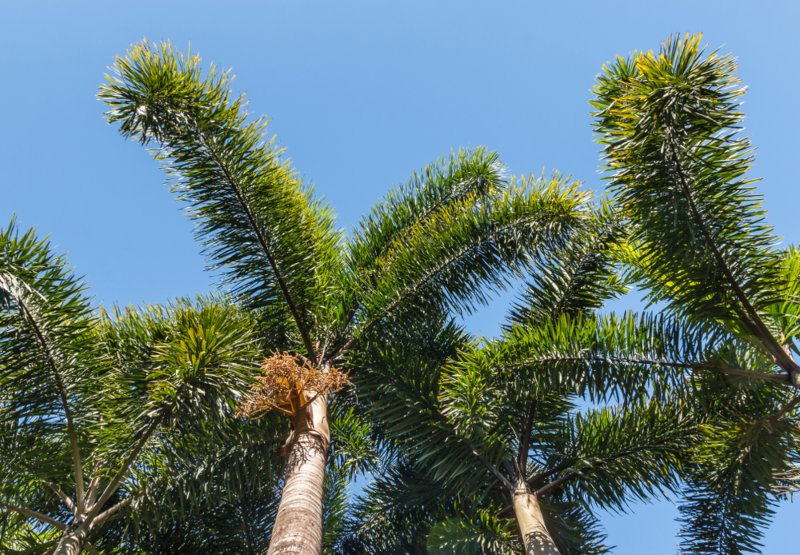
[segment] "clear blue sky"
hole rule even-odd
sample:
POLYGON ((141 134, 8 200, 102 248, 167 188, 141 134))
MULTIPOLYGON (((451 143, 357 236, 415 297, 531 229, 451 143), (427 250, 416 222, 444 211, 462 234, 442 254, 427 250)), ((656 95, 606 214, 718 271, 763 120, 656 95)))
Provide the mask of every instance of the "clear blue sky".
MULTIPOLYGON (((800 203, 796 172, 800 113, 797 109, 800 2, 690 1, 480 2, 440 0, 391 2, 140 0, 133 2, 7 0, 0 5, 0 169, 0 225, 16 213, 22 226, 34 226, 51 237, 90 284, 97 303, 152 303, 212 288, 191 233, 191 227, 167 192, 161 170, 137 144, 123 142, 103 120, 95 94, 106 67, 134 41, 170 39, 182 49, 189 44, 207 60, 235 70, 237 88, 250 94, 252 112, 271 116, 271 127, 303 176, 336 208, 341 226, 348 230, 391 185, 404 181, 411 171, 459 147, 483 145, 498 150, 513 173, 558 169, 599 190, 598 147, 593 141, 588 102, 593 79, 604 62, 635 49, 651 49, 672 32, 703 32, 707 43, 739 56, 741 78, 751 87, 744 104, 747 128, 759 152, 755 169, 774 226, 787 243, 800 243, 800 224, 795 214, 800 203)), ((623 555, 676 553, 674 509, 668 502, 634 507, 635 515, 604 517, 611 541, 623 555)), ((783 554, 795 550, 800 503, 783 505, 766 538, 765 554, 783 554)), ((509 299, 503 298, 468 322, 476 332, 494 334, 509 299)))

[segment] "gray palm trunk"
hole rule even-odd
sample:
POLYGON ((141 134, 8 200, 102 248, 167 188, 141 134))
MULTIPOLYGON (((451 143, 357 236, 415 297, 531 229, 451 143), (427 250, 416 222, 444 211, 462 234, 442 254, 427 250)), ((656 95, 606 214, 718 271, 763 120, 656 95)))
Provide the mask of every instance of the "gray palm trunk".
POLYGON ((285 482, 268 552, 268 555, 299 554, 306 555, 318 555, 321 551, 323 532, 322 526, 323 516, 323 491, 327 453, 330 440, 328 421, 326 396, 319 395, 293 418, 293 431, 288 444, 288 458, 285 482))
POLYGON ((561 555, 545 525, 544 516, 537 496, 529 491, 524 485, 513 493, 513 508, 523 541, 526 555, 561 555))
POLYGON ((79 555, 84 548, 87 537, 86 531, 83 525, 82 525, 65 532, 53 553, 55 555, 79 555))

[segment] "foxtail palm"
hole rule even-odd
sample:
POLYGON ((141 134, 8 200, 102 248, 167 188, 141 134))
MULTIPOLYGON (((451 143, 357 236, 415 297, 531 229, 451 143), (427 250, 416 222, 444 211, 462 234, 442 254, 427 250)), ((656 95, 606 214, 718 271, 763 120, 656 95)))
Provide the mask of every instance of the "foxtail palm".
POLYGON ((246 391, 257 358, 250 317, 218 301, 178 302, 170 307, 97 314, 91 308, 82 283, 72 275, 62 257, 55 255, 47 242, 36 238, 32 230, 20 233, 13 223, 0 233, 0 510, 0 544, 5 550, 24 545, 38 552, 73 554, 102 548, 104 530, 144 497, 150 473, 170 439, 202 430, 208 434, 216 428, 214 422, 230 418, 232 399, 246 391))
POLYGON ((539 260, 525 295, 512 314, 509 326, 501 338, 479 346, 444 317, 427 344, 397 337, 390 347, 374 346, 370 374, 355 380, 385 441, 396 444, 394 460, 358 506, 351 541, 355 549, 375 553, 414 549, 421 544, 434 553, 486 552, 513 553, 521 543, 526 553, 606 553, 591 506, 623 510, 630 498, 646 498, 676 486, 683 451, 692 444, 697 423, 676 387, 682 385, 682 373, 692 371, 701 354, 692 351, 698 340, 685 336, 680 323, 651 316, 598 317, 593 312, 626 288, 615 272, 614 258, 625 230, 606 206, 570 243, 539 260), (578 411, 576 405, 582 398, 608 404, 624 399, 626 406, 578 411), (406 360, 402 372, 392 372, 391 360, 406 360))
POLYGON ((798 457, 797 419, 799 402, 800 368, 795 361, 800 318, 800 255, 796 249, 777 250, 778 239, 767 224, 761 198, 754 189, 754 179, 748 176, 754 154, 748 139, 741 134, 741 98, 745 91, 735 74, 736 63, 733 57, 703 50, 700 35, 666 40, 659 52, 636 53, 606 66, 595 87, 596 127, 607 165, 610 190, 632 226, 631 275, 645 286, 650 301, 663 303, 665 309, 704 331, 718 363, 728 368, 723 377, 701 383, 706 403, 720 416, 707 425, 705 446, 698 450, 695 470, 687 479, 689 500, 682 508, 685 523, 683 548, 686 553, 740 553, 757 551, 760 530, 770 519, 776 476, 792 477, 787 466, 798 457))
POLYGON ((186 203, 212 267, 223 270, 226 283, 244 306, 256 313, 262 339, 279 352, 266 363, 265 387, 249 406, 254 410, 272 406, 289 414, 294 429, 285 446, 288 460, 285 482, 269 553, 319 553, 321 541, 323 479, 330 438, 328 419, 329 376, 342 369, 354 379, 362 369, 348 362, 367 341, 390 337, 394 329, 413 329, 432 312, 471 309, 543 249, 566 240, 572 228, 584 218, 583 195, 567 179, 527 180, 509 186, 495 154, 484 151, 460 152, 414 176, 409 184, 390 193, 346 240, 335 228, 330 210, 313 196, 272 141, 264 141, 265 120, 249 120, 243 97, 232 96, 229 74, 213 67, 204 74, 198 57, 177 55, 170 45, 141 43, 116 61, 107 83, 101 87, 100 98, 108 105, 108 121, 119 123, 121 134, 151 145, 173 179, 173 189, 186 203), (282 387, 281 399, 273 398, 282 387))

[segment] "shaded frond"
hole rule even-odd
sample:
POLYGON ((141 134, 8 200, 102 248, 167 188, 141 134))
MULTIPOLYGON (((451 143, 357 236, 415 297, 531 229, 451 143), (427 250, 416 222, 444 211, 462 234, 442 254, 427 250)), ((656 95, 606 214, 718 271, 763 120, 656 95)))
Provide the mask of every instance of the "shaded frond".
POLYGON ((626 237, 626 228, 619 214, 606 202, 592 211, 591 216, 570 241, 552 252, 536 260, 534 269, 522 296, 516 303, 508 319, 507 327, 515 325, 535 324, 543 319, 552 319, 564 314, 571 315, 588 314, 600 308, 609 300, 624 294, 627 290, 624 280, 617 273, 615 252, 626 237))
POLYGON ((545 474, 547 483, 539 482, 536 486, 540 494, 566 487, 570 498, 611 510, 624 511, 631 501, 647 501, 677 489, 685 455, 698 439, 698 422, 687 409, 677 409, 652 402, 645 405, 628 404, 623 408, 592 409, 578 414, 564 426, 562 439, 555 441, 544 450, 547 458, 546 468, 564 468, 554 476, 545 474))
POLYGON ((432 555, 480 555, 484 554, 501 555, 511 555, 520 553, 522 546, 517 533, 514 529, 515 523, 507 519, 499 519, 492 511, 484 510, 478 510, 469 516, 454 517, 438 523, 431 528, 427 541, 427 551, 432 555))

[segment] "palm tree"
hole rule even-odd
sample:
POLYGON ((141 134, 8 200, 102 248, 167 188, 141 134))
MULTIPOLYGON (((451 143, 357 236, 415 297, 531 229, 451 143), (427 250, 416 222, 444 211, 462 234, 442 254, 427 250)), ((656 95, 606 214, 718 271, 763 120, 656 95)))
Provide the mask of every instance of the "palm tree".
POLYGON ((740 100, 745 90, 735 75, 736 63, 733 57, 703 50, 700 35, 668 39, 657 53, 637 53, 626 59, 621 57, 604 69, 595 88, 596 126, 606 159, 610 191, 632 226, 631 276, 645 286, 649 298, 702 332, 717 364, 728 368, 720 378, 702 377, 698 393, 717 415, 705 428, 706 440, 698 450, 693 471, 686 478, 689 493, 683 511, 684 553, 731 553, 758 552, 760 532, 772 513, 775 485, 791 486, 791 463, 798 461, 798 417, 800 370, 795 360, 800 318, 800 252, 793 248, 777 250, 778 240, 765 222, 765 211, 748 175, 753 159, 752 146, 741 133, 740 100))
POLYGON ((0 545, 11 552, 30 548, 36 553, 74 554, 105 549, 104 535, 114 521, 147 496, 152 471, 165 461, 163 454, 171 442, 191 445, 190 436, 214 434, 216 422, 231 419, 233 399, 246 391, 254 371, 257 351, 250 317, 217 300, 179 301, 169 307, 97 313, 91 309, 83 283, 71 274, 63 257, 55 255, 47 242, 36 238, 33 230, 21 233, 13 222, 0 233, 0 509, 0 545))
POLYGON ((371 375, 361 376, 360 394, 386 441, 395 444, 394 454, 356 508, 350 543, 352 552, 515 553, 522 543, 526 554, 606 553, 592 507, 624 510, 631 499, 644 499, 677 486, 684 451, 692 445, 698 421, 680 393, 681 374, 672 369, 693 370, 697 354, 686 351, 696 340, 682 336, 680 323, 649 316, 595 316, 594 311, 626 288, 615 272, 614 255, 626 233, 609 208, 604 206, 573 241, 541 259, 501 339, 478 345, 444 317, 429 343, 421 344, 411 337, 395 338, 390 348, 374 347, 371 375), (394 360, 405 360, 402 372, 391 372, 394 360), (608 406, 578 409, 587 400, 608 406), (622 409, 612 404, 624 400, 622 409))
POLYGON ((121 134, 156 147, 155 154, 174 178, 173 189, 187 204, 212 267, 223 270, 225 282, 243 305, 257 316, 261 339, 277 351, 266 363, 262 386, 248 405, 254 415, 271 406, 288 414, 294 428, 284 447, 288 462, 282 496, 270 544, 270 553, 318 553, 321 549, 324 475, 329 444, 328 397, 346 372, 353 381, 363 369, 351 363, 364 344, 391 336, 395 329, 416 330, 429 314, 453 310, 469 310, 525 267, 537 253, 568 238, 570 231, 584 219, 583 196, 565 177, 508 183, 496 155, 483 150, 460 152, 414 176, 408 185, 393 190, 346 240, 334 227, 331 211, 305 187, 272 141, 264 142, 265 120, 249 120, 243 97, 232 96, 229 73, 212 68, 204 74, 197 56, 178 56, 169 44, 153 45, 144 43, 133 46, 125 57, 118 58, 99 96, 107 105, 109 122, 119 122, 121 134))

